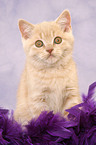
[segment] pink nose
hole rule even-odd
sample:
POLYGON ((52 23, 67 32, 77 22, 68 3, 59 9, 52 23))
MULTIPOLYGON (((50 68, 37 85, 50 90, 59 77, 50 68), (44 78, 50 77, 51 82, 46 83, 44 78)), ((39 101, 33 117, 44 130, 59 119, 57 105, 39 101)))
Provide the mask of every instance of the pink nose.
POLYGON ((49 49, 45 51, 49 52, 51 55, 51 53, 53 50, 54 49, 49 49))

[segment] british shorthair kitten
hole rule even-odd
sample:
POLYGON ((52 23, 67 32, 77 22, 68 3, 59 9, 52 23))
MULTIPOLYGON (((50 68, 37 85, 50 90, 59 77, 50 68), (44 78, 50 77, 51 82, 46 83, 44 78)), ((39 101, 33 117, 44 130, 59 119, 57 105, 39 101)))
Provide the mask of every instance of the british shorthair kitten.
POLYGON ((21 79, 17 96, 17 105, 16 110, 14 114, 16 120, 22 122, 20 123, 24 124, 31 119, 40 115, 41 111, 45 110, 49 111, 53 110, 54 113, 59 112, 61 112, 62 115, 67 114, 65 110, 79 103, 80 103, 80 98, 78 88, 78 84, 77 73, 75 63, 72 57, 74 38, 72 34, 71 21, 70 15, 68 10, 64 10, 61 14, 55 21, 49 22, 43 22, 39 24, 34 25, 29 23, 24 20, 19 20, 19 27, 22 37, 23 46, 26 54, 26 62, 24 70, 21 79))

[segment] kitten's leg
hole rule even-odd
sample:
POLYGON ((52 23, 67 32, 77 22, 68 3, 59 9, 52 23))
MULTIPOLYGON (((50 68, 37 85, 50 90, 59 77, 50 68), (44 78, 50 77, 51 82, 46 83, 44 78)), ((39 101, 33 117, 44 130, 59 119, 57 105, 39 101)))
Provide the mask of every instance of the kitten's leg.
POLYGON ((49 108, 46 102, 46 96, 42 94, 41 95, 37 94, 39 95, 33 96, 33 97, 29 99, 28 104, 29 109, 30 113, 31 115, 32 113, 32 118, 37 118, 41 113, 43 111, 47 110, 48 112, 49 108))
POLYGON ((29 110, 27 104, 27 97, 28 93, 27 95, 27 90, 26 81, 27 83, 26 76, 26 70, 24 70, 23 74, 22 74, 19 87, 17 95, 17 103, 15 113, 14 111, 14 116, 15 120, 16 120, 22 123, 22 124, 26 124, 23 122, 31 119, 31 118, 30 114, 28 110, 29 110))
POLYGON ((74 106, 82 102, 81 101, 80 95, 77 89, 71 87, 71 89, 69 88, 68 87, 66 91, 65 95, 66 93, 66 98, 64 99, 63 112, 65 117, 68 115, 68 114, 69 113, 64 110, 69 109, 74 106))

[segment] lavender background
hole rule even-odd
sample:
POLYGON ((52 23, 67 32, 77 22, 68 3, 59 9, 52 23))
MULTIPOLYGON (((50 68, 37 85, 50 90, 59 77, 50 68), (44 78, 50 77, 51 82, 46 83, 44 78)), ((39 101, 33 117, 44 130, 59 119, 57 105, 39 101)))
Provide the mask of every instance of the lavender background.
POLYGON ((22 45, 21 40, 21 36, 17 25, 18 19, 22 18, 34 24, 39 23, 43 21, 48 21, 55 20, 64 9, 68 8, 71 14, 72 20, 73 33, 75 38, 74 51, 74 58, 77 64, 78 72, 79 79, 80 93, 87 93, 88 86, 95 81, 96 81, 96 0, 0 0, 0 106, 4 107, 5 108, 14 109, 16 104, 16 94, 20 78, 20 76, 24 67, 25 60, 25 56, 22 45))

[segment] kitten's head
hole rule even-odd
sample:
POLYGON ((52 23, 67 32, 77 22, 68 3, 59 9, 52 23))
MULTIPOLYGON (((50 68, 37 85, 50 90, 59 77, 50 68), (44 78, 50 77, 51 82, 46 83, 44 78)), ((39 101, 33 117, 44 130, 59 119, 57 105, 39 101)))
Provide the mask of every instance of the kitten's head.
POLYGON ((49 22, 45 22, 38 24, 34 25, 29 23, 24 20, 19 20, 19 26, 22 36, 23 47, 24 47, 26 54, 28 60, 38 67, 42 66, 49 67, 50 67, 66 63, 72 56, 73 43, 74 39, 72 33, 71 24, 71 20, 70 15, 68 10, 66 10, 61 13, 61 14, 55 21, 49 22))

